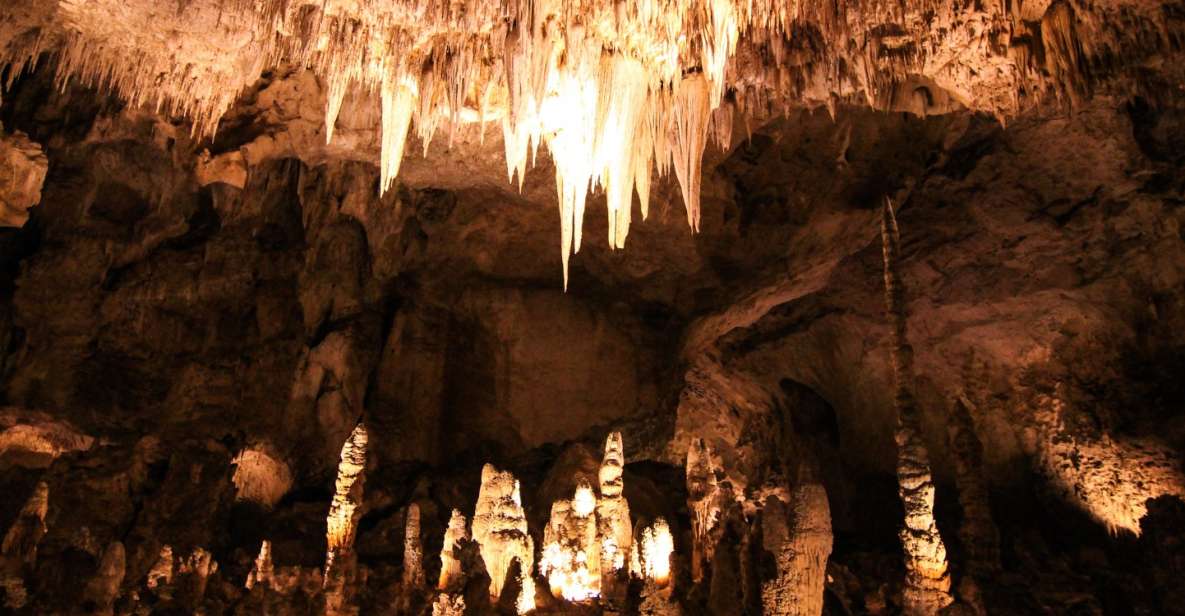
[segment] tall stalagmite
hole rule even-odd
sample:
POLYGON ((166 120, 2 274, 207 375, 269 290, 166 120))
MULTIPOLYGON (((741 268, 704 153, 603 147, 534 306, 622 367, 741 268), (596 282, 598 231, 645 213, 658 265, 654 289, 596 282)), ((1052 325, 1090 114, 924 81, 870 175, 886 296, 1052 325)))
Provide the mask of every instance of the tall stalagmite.
POLYGON ((968 571, 977 578, 1000 568, 1000 540, 998 530, 992 518, 988 487, 983 467, 983 446, 977 435, 972 410, 980 411, 985 401, 974 385, 980 380, 975 374, 975 357, 971 354, 964 369, 965 392, 954 399, 948 420, 947 429, 948 442, 955 467, 955 476, 963 517, 959 533, 968 557, 968 571))
POLYGON ((599 471, 600 497, 597 502, 597 531, 600 554, 600 581, 602 596, 611 597, 615 594, 614 583, 619 573, 625 571, 627 558, 632 545, 633 532, 628 502, 624 497, 623 471, 625 462, 623 440, 620 432, 612 432, 606 439, 604 457, 599 471))
POLYGON ((403 583, 406 588, 419 588, 425 586, 425 579, 423 567, 423 550, 420 535, 420 509, 418 504, 412 502, 407 509, 405 527, 403 566, 403 583))
POLYGON ((440 556, 441 566, 437 587, 440 590, 453 590, 463 581, 463 574, 460 561, 454 552, 460 542, 469 540, 469 532, 466 518, 459 510, 453 509, 444 537, 440 556))
POLYGON ((482 480, 472 526, 473 539, 480 545, 480 552, 490 578, 489 595, 496 599, 500 596, 513 560, 518 559, 524 571, 530 571, 534 566, 534 543, 528 532, 527 523, 521 499, 519 482, 510 472, 500 471, 490 464, 486 464, 482 471, 482 480))
POLYGON ((913 390, 913 351, 907 340, 904 295, 898 269, 900 254, 900 237, 891 202, 886 197, 881 221, 886 309, 891 338, 890 345, 894 384, 894 404, 897 417, 895 436, 897 447, 897 471, 899 492, 905 511, 905 524, 900 534, 905 554, 906 576, 903 592, 904 609, 911 614, 933 614, 952 603, 946 549, 935 522, 934 513, 934 499, 935 489, 931 474, 928 450, 922 438, 919 413, 913 390))
POLYGON ((716 469, 713 461, 711 448, 701 438, 692 439, 687 456, 686 467, 686 476, 688 495, 688 506, 691 513, 693 540, 691 566, 693 580, 698 582, 703 579, 705 568, 712 558, 712 552, 719 538, 719 525, 721 490, 717 482, 716 469))
POLYGON ((347 599, 347 588, 352 581, 355 559, 353 547, 358 521, 361 515, 359 508, 362 501, 368 434, 364 425, 359 422, 342 447, 335 486, 335 491, 327 518, 327 556, 324 580, 327 613, 340 613, 347 599))

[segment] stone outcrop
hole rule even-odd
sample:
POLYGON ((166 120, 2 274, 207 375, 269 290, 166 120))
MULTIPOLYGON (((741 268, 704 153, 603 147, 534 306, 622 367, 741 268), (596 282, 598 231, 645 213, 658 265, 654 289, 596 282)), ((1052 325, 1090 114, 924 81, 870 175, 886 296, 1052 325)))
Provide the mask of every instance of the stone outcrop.
POLYGON ((38 204, 41 200, 42 189, 48 169, 48 160, 42 148, 21 132, 7 133, 0 124, 0 226, 9 227, 22 227, 29 218, 28 209, 38 204))

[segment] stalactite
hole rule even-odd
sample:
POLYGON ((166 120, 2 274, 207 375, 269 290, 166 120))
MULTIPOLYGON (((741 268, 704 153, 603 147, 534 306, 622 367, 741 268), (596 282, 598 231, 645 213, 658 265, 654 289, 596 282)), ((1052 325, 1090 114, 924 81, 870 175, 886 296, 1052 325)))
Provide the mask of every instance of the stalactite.
POLYGON ((784 503, 774 494, 767 498, 762 513, 762 538, 765 549, 774 555, 777 577, 762 584, 762 601, 765 615, 804 616, 818 616, 822 614, 827 562, 833 545, 830 510, 826 492, 822 485, 806 477, 801 477, 790 496, 790 503, 784 503))
POLYGON ((469 535, 466 518, 460 511, 453 509, 445 534, 440 557, 441 567, 437 588, 442 591, 454 589, 463 581, 463 575, 460 562, 455 554, 455 550, 459 543, 469 539, 469 535))
POLYGON ((905 524, 900 534, 905 554, 906 578, 903 590, 903 603, 907 612, 913 614, 934 614, 952 602, 945 545, 938 531, 934 517, 934 485, 931 475, 928 451, 922 438, 919 413, 913 391, 913 373, 912 350, 907 340, 904 298, 904 291, 898 270, 900 254, 900 237, 891 202, 886 198, 882 212, 881 231, 883 248, 886 312, 890 328, 890 348, 894 385, 894 405, 897 416, 896 439, 899 492, 905 511, 905 524))
POLYGON ((119 594, 119 590, 126 573, 126 552, 122 542, 114 541, 107 546, 100 560, 98 570, 88 583, 84 593, 84 601, 94 606, 94 613, 101 614, 112 614, 114 603, 119 594))
POLYGON ((720 507, 722 495, 717 480, 715 467, 710 446, 701 439, 692 439, 687 456, 686 469, 688 496, 688 507, 692 514, 692 522, 693 540, 691 565, 693 581, 702 581, 706 565, 711 562, 713 549, 718 538, 720 507))
POLYGON ((425 579, 422 562, 423 558, 423 552, 420 537, 420 510, 418 504, 413 503, 407 509, 405 527, 403 564, 403 575, 402 580, 405 588, 422 588, 425 584, 425 579))
POLYGON ((499 598, 512 562, 517 558, 526 572, 534 568, 534 543, 528 532, 526 519, 522 504, 519 483, 511 473, 497 470, 493 465, 485 464, 482 473, 482 480, 472 526, 473 540, 480 544, 480 552, 490 578, 489 595, 495 599, 499 598))
POLYGON ((251 589, 257 585, 265 587, 270 587, 273 583, 273 579, 275 571, 271 553, 271 543, 268 539, 261 542, 260 550, 246 581, 246 588, 251 589))

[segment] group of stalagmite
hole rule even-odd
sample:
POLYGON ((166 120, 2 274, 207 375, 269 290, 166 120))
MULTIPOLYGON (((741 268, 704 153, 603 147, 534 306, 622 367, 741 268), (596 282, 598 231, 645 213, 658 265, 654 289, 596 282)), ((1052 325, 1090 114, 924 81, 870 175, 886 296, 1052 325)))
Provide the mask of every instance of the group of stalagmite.
MULTIPOLYGON (((537 572, 547 580, 550 592, 558 599, 580 602, 608 599, 608 595, 623 597, 629 574, 642 579, 662 605, 669 599, 670 576, 673 539, 666 521, 659 517, 635 543, 628 503, 623 495, 624 450, 620 432, 607 437, 603 462, 599 471, 599 497, 587 481, 580 481, 573 499, 554 503, 537 572)), ((460 511, 453 510, 443 540, 440 572, 431 609, 435 616, 460 615, 465 609, 465 591, 472 572, 465 569, 476 550, 488 580, 488 595, 491 601, 508 600, 502 595, 513 592, 509 600, 521 615, 536 608, 535 544, 528 530, 519 481, 511 473, 487 464, 482 471, 482 479, 471 525, 460 511)), ((362 477, 366 462, 367 431, 359 424, 343 447, 335 493, 327 522, 328 549, 324 582, 327 614, 353 613, 350 603, 355 563, 352 547, 360 513, 362 477)), ((423 566, 419 506, 413 503, 406 510, 402 585, 405 594, 428 591, 423 566)), ((269 544, 265 540, 247 585, 268 584, 274 575, 269 544)))

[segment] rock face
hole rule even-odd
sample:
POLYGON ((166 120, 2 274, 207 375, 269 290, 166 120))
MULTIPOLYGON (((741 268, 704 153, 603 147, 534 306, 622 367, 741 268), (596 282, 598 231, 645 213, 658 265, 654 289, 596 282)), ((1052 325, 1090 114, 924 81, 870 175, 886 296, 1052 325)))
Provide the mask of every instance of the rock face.
MULTIPOLYGON (((431 110, 412 109, 406 156, 384 194, 382 98, 348 86, 327 144, 325 108, 340 88, 315 61, 259 73, 236 2, 192 2, 163 11, 134 0, 119 21, 106 1, 0 8, 0 57, 8 59, 43 27, 42 49, 66 52, 141 26, 132 45, 157 45, 153 32, 225 8, 215 39, 177 30, 177 55, 220 49, 218 64, 191 72, 226 77, 227 108, 213 137, 193 132, 185 107, 158 113, 57 76, 77 74, 52 53, 14 73, 0 108, 7 139, 39 144, 45 176, 35 207, 22 181, 1 188, 23 191, 24 226, 0 229, 0 515, 4 540, 3 603, 29 613, 394 613, 487 614, 535 608, 536 613, 897 613, 908 607, 899 530, 907 510, 924 557, 938 560, 940 533, 956 610, 997 614, 1179 612, 1179 515, 1185 430, 1180 356, 1185 347, 1184 116, 1174 91, 1176 9, 1073 3, 988 8, 946 28, 952 6, 901 29, 896 14, 848 13, 821 29, 808 6, 781 44, 740 35, 708 131, 677 136, 682 169, 648 176, 647 203, 631 202, 629 234, 600 208, 620 187, 600 185, 586 196, 582 250, 569 256, 566 294, 556 205, 579 191, 552 181, 558 158, 597 148, 540 148, 534 170, 507 183, 506 150, 522 146, 497 129, 510 102, 491 89, 489 123, 441 121, 429 142, 431 110), (554 596, 542 564, 549 532, 579 549, 601 592, 580 605, 554 596), (886 322, 879 207, 888 196, 898 208, 902 322, 886 322), (927 452, 928 468, 906 469, 907 508, 898 496, 895 379, 910 376, 916 416, 904 450, 927 452), (690 232, 685 197, 699 163, 699 233, 690 232), (877 22, 848 33, 872 46, 835 42, 830 28, 877 22), (912 348, 912 370, 895 377, 893 349, 912 348), (796 99, 823 105, 767 114, 796 99), (1129 40, 1156 29, 1144 50, 1129 40), (1024 83, 1018 98, 998 83, 1024 83)), ((680 118, 701 120, 713 85, 694 68, 679 96, 680 118)), ((319 4, 292 2, 303 17, 273 16, 292 35, 314 23, 319 4)), ((430 89, 438 111, 451 95, 445 79, 430 89)), ((603 71, 622 76, 621 101, 637 94, 609 58, 603 71)), ((174 67, 145 59, 168 82, 174 67)), ((477 120, 471 99, 456 110, 477 120)))
POLYGON ((27 210, 40 202, 43 184, 48 170, 48 160, 41 147, 19 132, 11 134, 5 133, 0 124, 0 225, 8 227, 19 227, 24 225, 28 218, 27 210))

